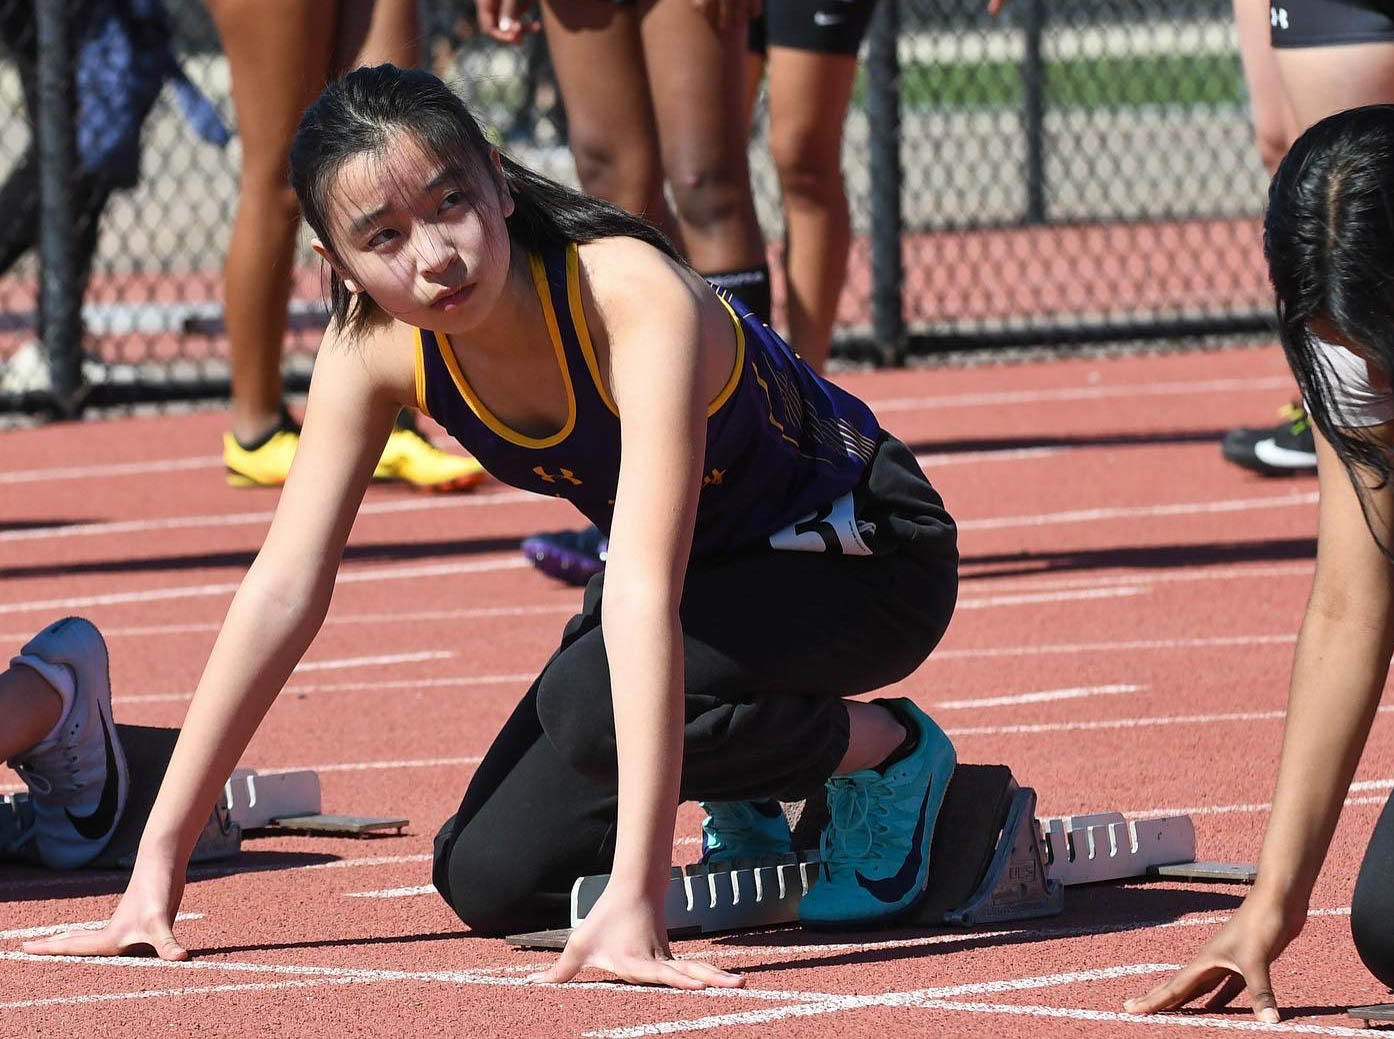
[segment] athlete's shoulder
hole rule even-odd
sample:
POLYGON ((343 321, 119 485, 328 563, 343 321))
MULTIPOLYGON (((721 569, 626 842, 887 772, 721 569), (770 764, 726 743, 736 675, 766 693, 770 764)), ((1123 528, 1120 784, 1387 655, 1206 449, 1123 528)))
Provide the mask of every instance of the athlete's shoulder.
POLYGON ((648 242, 630 237, 611 237, 580 244, 578 248, 579 260, 585 286, 601 312, 628 315, 661 312, 674 308, 688 309, 711 292, 706 283, 687 266, 648 242))
POLYGON ((332 377, 366 378, 377 387, 410 403, 415 394, 415 361, 419 330, 380 310, 365 313, 361 319, 342 322, 331 319, 326 329, 316 360, 316 370, 332 377))

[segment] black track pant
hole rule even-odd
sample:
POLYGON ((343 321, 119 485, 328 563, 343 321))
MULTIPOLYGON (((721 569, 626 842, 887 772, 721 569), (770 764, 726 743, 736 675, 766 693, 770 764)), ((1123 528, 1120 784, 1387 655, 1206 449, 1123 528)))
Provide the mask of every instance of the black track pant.
POLYGON ((1394 989, 1394 795, 1391 795, 1378 819, 1357 880, 1352 901, 1351 926, 1355 945, 1362 960, 1374 976, 1384 985, 1394 989))
MULTIPOLYGON (((953 523, 903 445, 888 438, 877 453, 868 482, 884 555, 850 556, 764 550, 689 568, 681 606, 686 682, 682 799, 802 798, 820 787, 847 751, 849 718, 841 697, 877 690, 908 675, 926 658, 947 627, 956 596, 957 556, 953 523)), ((568 921, 570 888, 578 875, 610 871, 617 818, 615 736, 606 650, 623 652, 624 633, 601 635, 602 572, 586 589, 582 612, 567 625, 561 645, 510 717, 480 765, 455 816, 446 822, 437 836, 433 883, 463 921, 479 932, 496 933, 564 926, 568 921)))

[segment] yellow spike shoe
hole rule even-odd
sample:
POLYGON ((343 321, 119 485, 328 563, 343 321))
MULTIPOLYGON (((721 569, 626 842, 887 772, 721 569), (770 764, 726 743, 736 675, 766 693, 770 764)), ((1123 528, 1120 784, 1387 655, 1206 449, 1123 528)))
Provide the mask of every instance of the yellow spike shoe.
POLYGON ((224 456, 228 485, 235 487, 277 486, 284 484, 298 443, 297 430, 284 428, 277 431, 255 449, 244 448, 229 431, 224 434, 224 456))
POLYGON ((436 447, 418 431, 408 428, 393 429, 373 475, 373 479, 399 481, 421 489, 439 492, 459 491, 473 487, 485 479, 487 474, 478 461, 471 456, 451 454, 436 447))

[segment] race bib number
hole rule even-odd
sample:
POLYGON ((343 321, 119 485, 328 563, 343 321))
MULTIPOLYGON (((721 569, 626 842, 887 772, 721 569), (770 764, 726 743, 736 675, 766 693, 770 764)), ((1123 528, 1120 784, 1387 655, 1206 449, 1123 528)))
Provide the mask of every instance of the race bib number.
POLYGON ((866 542, 855 514, 853 495, 849 492, 811 514, 770 535, 769 544, 776 550, 820 552, 853 555, 871 555, 872 551, 866 542))

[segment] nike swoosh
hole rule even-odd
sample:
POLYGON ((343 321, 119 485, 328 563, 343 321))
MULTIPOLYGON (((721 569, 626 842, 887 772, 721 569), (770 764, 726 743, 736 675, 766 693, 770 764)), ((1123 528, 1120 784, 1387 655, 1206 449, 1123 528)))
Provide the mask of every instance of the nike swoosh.
POLYGON ((895 875, 878 879, 869 879, 859 871, 854 872, 860 886, 881 902, 889 904, 900 902, 917 884, 919 870, 923 860, 922 843, 926 822, 927 808, 934 784, 932 779, 926 790, 920 811, 918 822, 912 838, 911 852, 895 875))
POLYGON ((97 808, 88 817, 76 816, 65 807, 65 815, 79 835, 88 840, 98 840, 108 835, 115 825, 119 790, 119 778, 116 769, 112 765, 115 758, 110 730, 104 714, 98 709, 99 719, 101 723, 104 737, 107 763, 106 777, 97 808))

